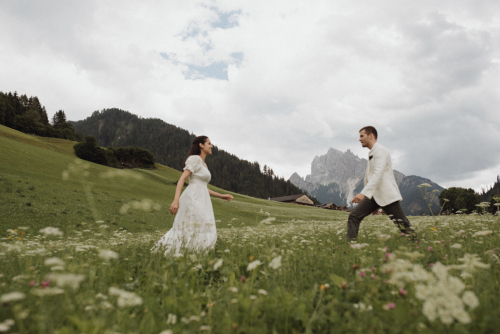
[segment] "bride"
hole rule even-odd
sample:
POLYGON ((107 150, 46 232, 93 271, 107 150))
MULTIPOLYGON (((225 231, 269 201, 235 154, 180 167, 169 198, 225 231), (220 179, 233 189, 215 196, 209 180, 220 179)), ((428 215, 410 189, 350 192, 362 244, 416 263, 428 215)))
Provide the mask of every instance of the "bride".
POLYGON ((174 200, 170 207, 169 211, 176 216, 172 227, 155 245, 152 249, 153 252, 158 252, 161 248, 166 256, 170 252, 180 253, 181 249, 196 251, 207 251, 214 248, 217 239, 217 235, 214 215, 210 195, 231 201, 234 197, 229 194, 222 195, 207 188, 207 184, 211 179, 211 175, 205 163, 206 156, 212 154, 212 145, 209 138, 205 136, 199 136, 194 139, 186 161, 184 171, 177 184, 174 200), (189 178, 189 184, 181 196, 182 188, 187 178, 189 178))

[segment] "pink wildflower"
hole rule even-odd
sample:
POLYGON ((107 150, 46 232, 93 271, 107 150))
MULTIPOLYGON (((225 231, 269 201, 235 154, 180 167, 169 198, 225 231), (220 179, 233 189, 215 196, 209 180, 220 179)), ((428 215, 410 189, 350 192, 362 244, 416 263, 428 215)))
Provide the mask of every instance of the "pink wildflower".
POLYGON ((395 309, 396 305, 393 303, 389 303, 385 305, 384 308, 384 309, 388 310, 392 309, 395 309))
POLYGON ((405 295, 406 297, 407 293, 403 288, 400 288, 399 293, 400 295, 404 297, 405 295))
POLYGON ((427 250, 430 252, 432 248, 431 246, 428 246, 427 250))
POLYGON ((377 277, 373 274, 371 274, 371 278, 375 280, 376 278, 377 277))
POLYGON ((359 275, 361 277, 365 277, 366 275, 366 273, 364 272, 360 272, 359 275))

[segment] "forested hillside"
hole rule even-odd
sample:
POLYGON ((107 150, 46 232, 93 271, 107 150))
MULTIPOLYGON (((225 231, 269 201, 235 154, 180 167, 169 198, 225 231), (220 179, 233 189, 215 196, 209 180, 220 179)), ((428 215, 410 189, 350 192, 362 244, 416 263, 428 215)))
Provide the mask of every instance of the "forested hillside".
POLYGON ((73 125, 67 122, 65 112, 62 110, 57 111, 52 118, 52 124, 50 124, 46 108, 42 105, 37 96, 32 96, 28 98, 26 94, 18 95, 17 92, 11 93, 6 93, 0 92, 0 124, 24 133, 33 134, 44 137, 49 137, 67 139, 75 141, 82 141, 84 136, 80 133, 75 131, 73 125))
MULTIPOLYGON (((105 147, 116 146, 137 146, 151 151, 154 155, 157 162, 181 171, 195 135, 188 132, 188 131, 167 123, 160 119, 149 118, 145 119, 122 110, 113 108, 95 112, 89 117, 82 121, 72 122, 75 128, 85 134, 96 137, 99 145, 105 147)), ((295 194, 304 193, 303 191, 282 177, 276 176, 271 168, 264 166, 261 171, 260 163, 243 160, 214 146, 212 155, 206 159, 212 176, 211 184, 224 189, 259 198, 277 197, 295 194)), ((312 199, 318 204, 317 199, 312 199)))

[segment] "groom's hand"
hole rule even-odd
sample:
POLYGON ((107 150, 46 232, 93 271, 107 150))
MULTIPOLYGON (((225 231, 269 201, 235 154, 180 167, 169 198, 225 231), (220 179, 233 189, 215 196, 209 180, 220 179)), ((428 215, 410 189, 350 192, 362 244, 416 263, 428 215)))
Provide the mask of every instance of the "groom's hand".
POLYGON ((359 203, 366 197, 361 193, 358 194, 353 198, 352 202, 355 203, 359 203))

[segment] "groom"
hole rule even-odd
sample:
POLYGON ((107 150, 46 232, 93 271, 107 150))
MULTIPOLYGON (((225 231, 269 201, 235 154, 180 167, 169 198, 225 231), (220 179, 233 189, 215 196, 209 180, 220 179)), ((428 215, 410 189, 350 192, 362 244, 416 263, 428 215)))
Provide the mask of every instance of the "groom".
POLYGON ((350 214, 348 220, 348 224, 347 239, 354 239, 357 237, 360 224, 362 219, 369 215, 374 211, 381 207, 405 235, 410 236, 412 240, 417 240, 417 235, 403 211, 399 201, 403 200, 393 173, 390 154, 388 150, 377 142, 377 132, 375 128, 371 126, 366 126, 359 131, 360 135, 360 141, 363 147, 370 149, 368 165, 365 174, 363 190, 353 198, 352 203, 359 203, 350 214))

